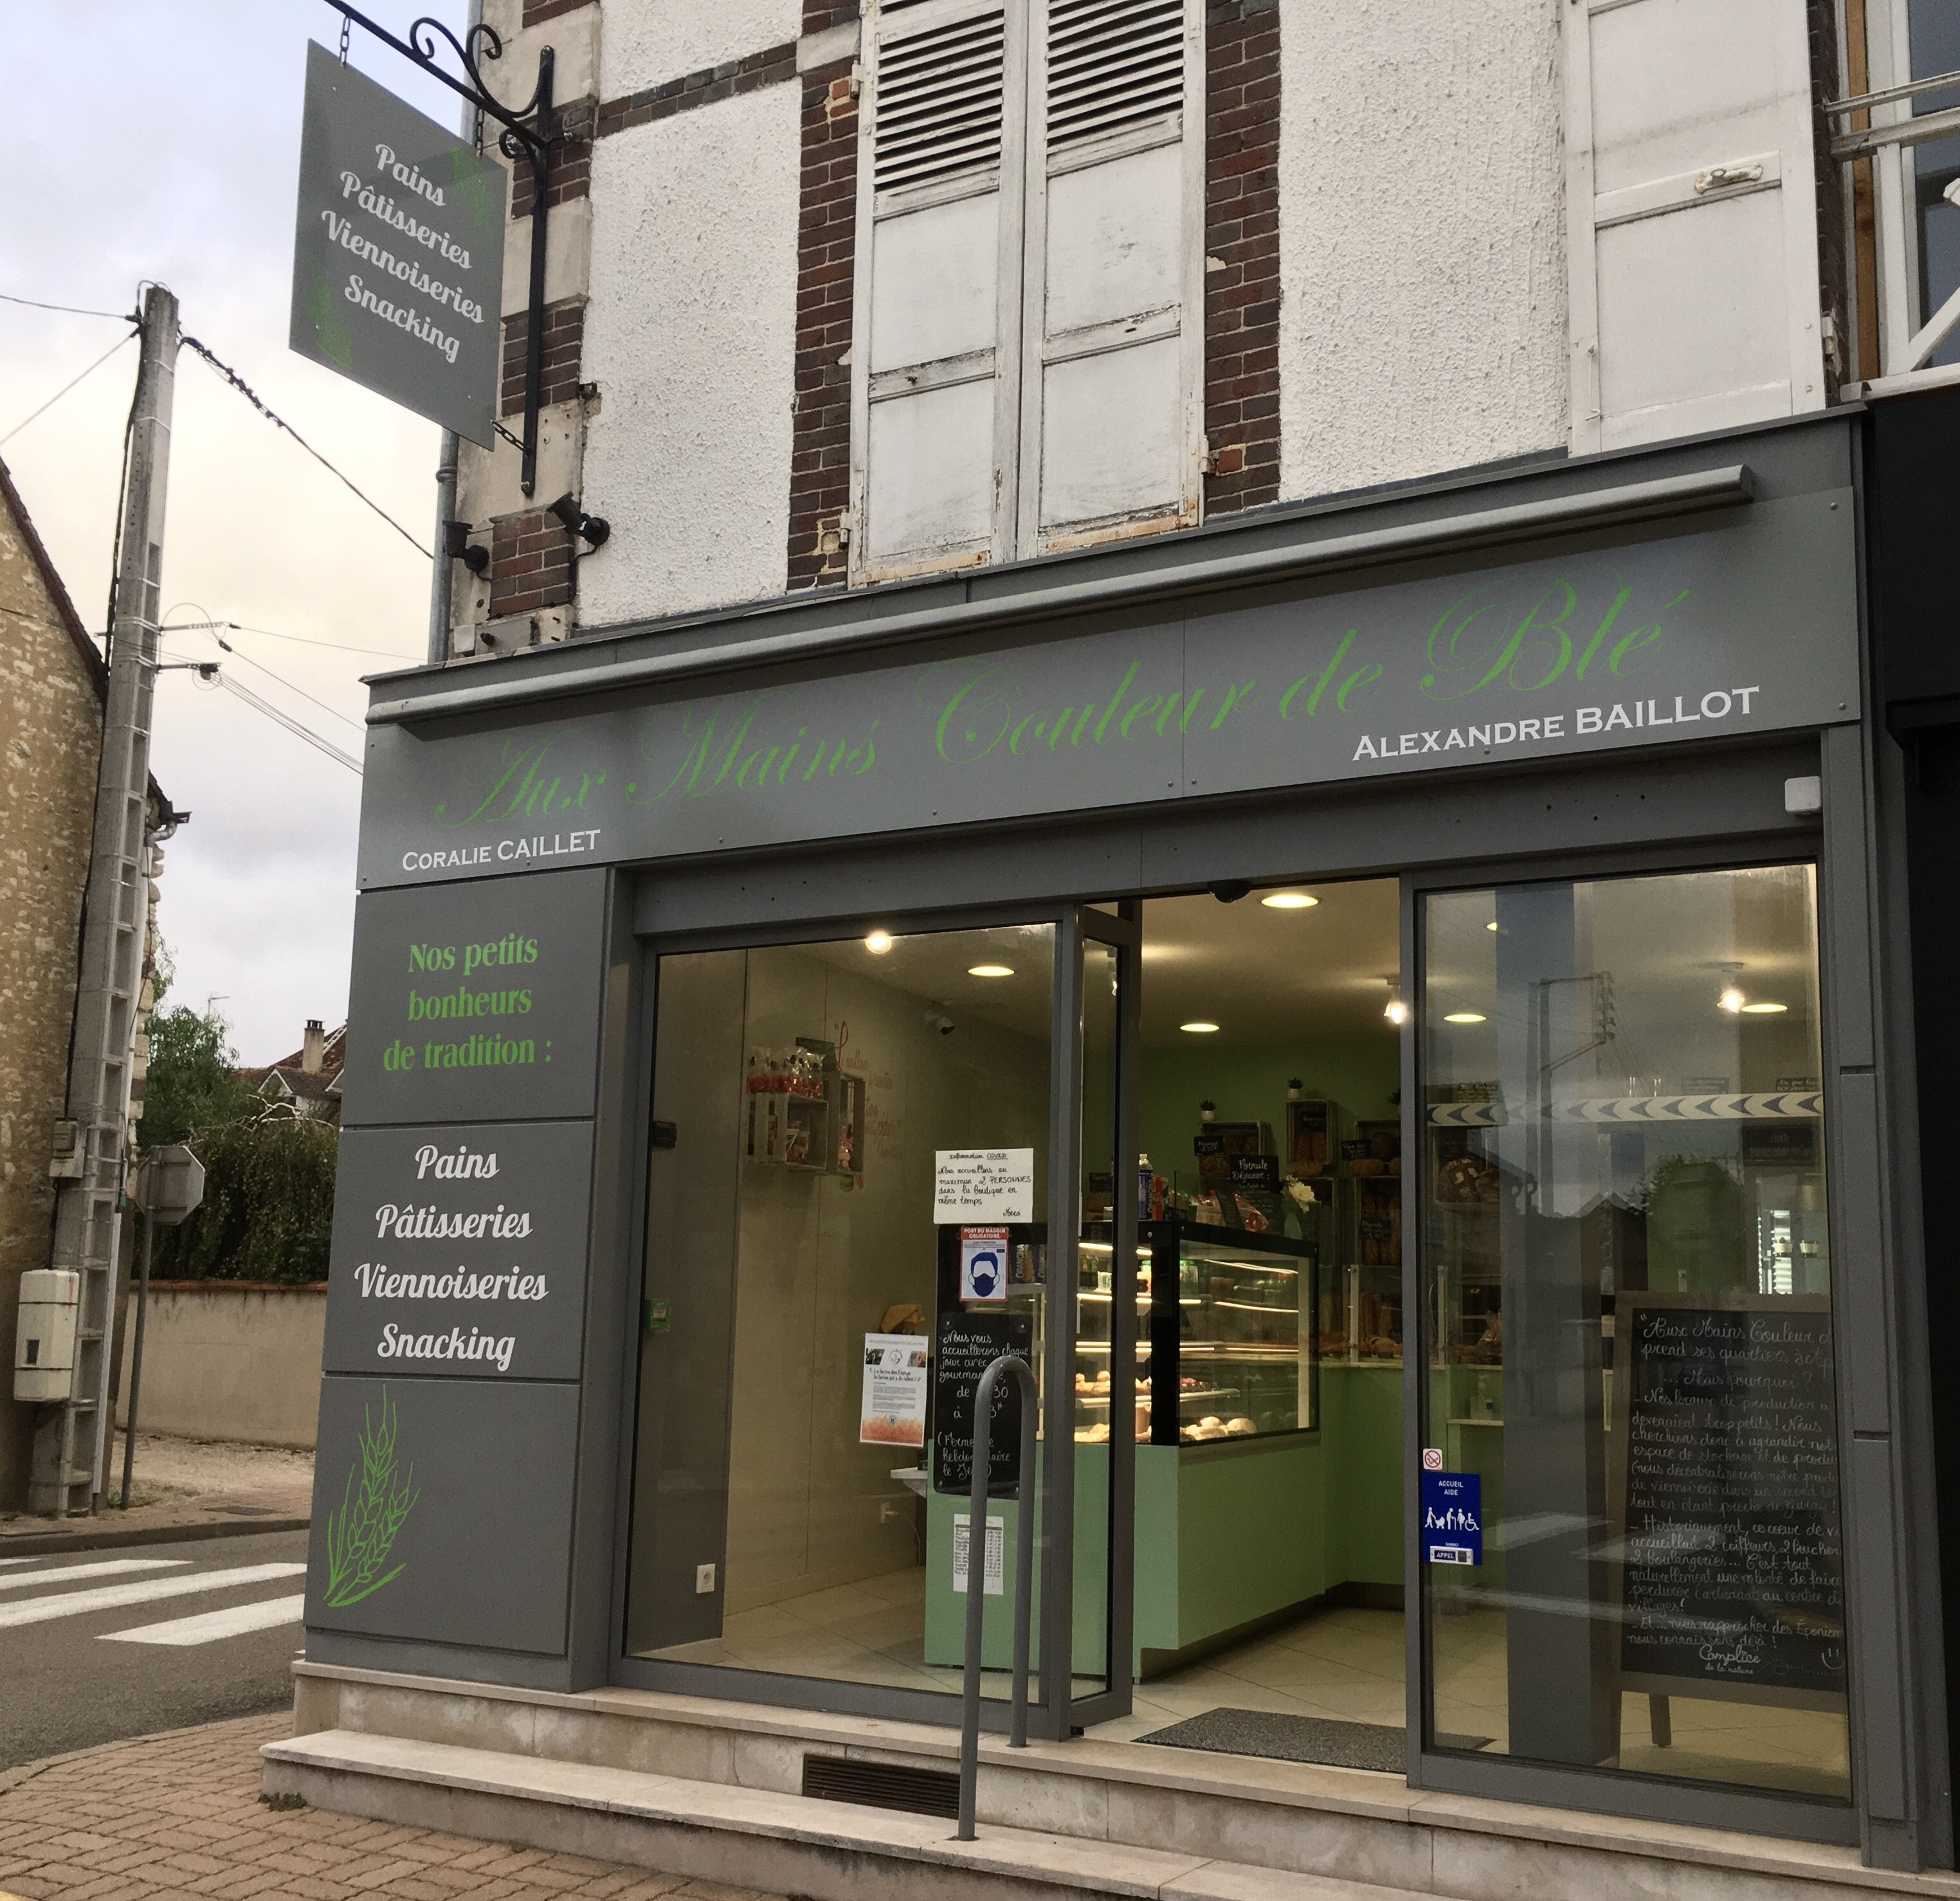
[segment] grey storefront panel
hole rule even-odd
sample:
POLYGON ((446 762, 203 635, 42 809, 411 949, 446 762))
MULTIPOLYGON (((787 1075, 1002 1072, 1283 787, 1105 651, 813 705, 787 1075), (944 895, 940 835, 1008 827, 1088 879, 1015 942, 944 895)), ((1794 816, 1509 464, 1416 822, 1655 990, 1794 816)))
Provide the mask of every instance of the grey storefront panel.
POLYGON ((585 1121, 346 1130, 339 1148, 324 1362, 327 1372, 575 1381, 580 1374, 590 1220, 591 1126, 585 1121))
POLYGON ((1852 494, 1847 488, 1735 505, 1646 539, 1602 545, 1597 534, 1539 559, 1494 565, 1475 556, 1418 564, 1418 578, 1322 583, 1252 602, 1198 602, 1184 612, 1044 639, 924 650, 852 670, 750 679, 580 711, 547 707, 512 726, 459 733, 384 724, 370 731, 361 863, 364 885, 493 877, 551 863, 625 863, 1044 815, 1130 809, 1297 785, 1348 785, 1406 772, 1589 757, 1709 737, 1749 737, 1859 717, 1852 494))
POLYGON ((555 1656, 565 1654, 579 1391, 576 1384, 329 1377, 323 1384, 305 1618, 310 1630, 555 1656))
MULTIPOLYGON (((530 1124, 593 1114, 602 1056, 622 1092, 649 1088, 639 978, 607 982, 606 865, 620 867, 618 912, 661 949, 738 945, 882 924, 908 928, 1239 879, 1322 880, 1405 871, 1424 885, 1551 874, 1557 868, 1819 861, 1834 1073, 1863 1070, 1877 1120, 1897 1114, 1871 1044, 1873 916, 1865 902, 1863 669, 1853 428, 1839 418, 1354 504, 1352 517, 1440 523, 1507 494, 1552 499, 1605 482, 1747 463, 1756 495, 1676 518, 1412 558, 1392 567, 1040 616, 1042 590, 1146 571, 1176 542, 1265 550, 1326 530, 1312 510, 917 589, 787 602, 389 682, 369 739, 354 993, 365 1020, 349 1060, 349 1125, 442 1123, 419 1140, 479 1146, 463 1123, 530 1124), (565 981, 526 1022, 552 1064, 390 1070, 386 1052, 431 1033, 410 1012, 410 946, 499 942, 511 930, 535 938, 565 981), (910 602, 967 602, 1020 595, 1012 631, 877 634, 910 602), (844 625, 870 629, 862 649, 793 663, 768 647, 772 629, 844 625), (689 646, 719 657, 673 682, 633 670, 689 646), (1786 809, 1786 781, 1822 774, 1825 820, 1786 809)), ((309 1620, 325 1658, 537 1683, 544 1655, 566 1658, 553 1687, 646 1681, 621 1648, 636 1353, 632 1290, 609 1280, 600 1246, 580 1385, 534 1386, 508 1378, 386 1378, 406 1457, 415 1422, 448 1439, 455 1496, 495 1532, 428 1556, 453 1593, 425 1610, 397 1578, 352 1607, 326 1604, 324 1524, 383 1379, 329 1378, 309 1620), (557 1579, 528 1625, 474 1598, 520 1539, 557 1579), (612 1601, 565 1586, 573 1543, 612 1575, 612 1601)), ((1916 1675, 1940 1668, 1937 1636, 1901 1626, 1895 1643, 1853 1645, 1857 1797, 1868 1856, 1897 1862, 1927 1799, 1945 1801, 1939 1764, 1899 1770, 1929 1740, 1901 1698, 1916 1675)), ((1426 1786, 1706 1823, 1843 1838, 1844 1809, 1807 1823, 1794 1800, 1514 1764, 1423 1760, 1426 1786)), ((644 1175, 644 1098, 612 1111, 580 1175, 604 1186, 589 1212, 628 1268, 644 1175)), ((1841 1375, 1852 1489, 1892 1426, 1898 1367, 1847 1325, 1841 1375)), ((729 1676, 715 1693, 821 1705, 838 1686, 729 1676)), ((1847 1493, 1861 1537, 1898 1550, 1901 1503, 1847 1493)), ((1866 1250, 1839 1312, 1896 1270, 1884 1235, 1866 1250)), ((1868 1563, 1854 1584, 1854 1619, 1869 1629, 1894 1566, 1868 1563)), ((349 1135, 350 1178, 377 1195, 364 1125, 349 1135)), ((374 1244, 336 1246, 336 1280, 374 1244)))
MULTIPOLYGON (((366 894, 358 901, 352 976, 353 1012, 344 1077, 344 1123, 351 1126, 590 1116, 593 1112, 603 971, 604 873, 595 868, 571 877, 533 878, 434 890, 366 894)), ((364 797, 363 834, 373 818, 374 793, 364 797)))

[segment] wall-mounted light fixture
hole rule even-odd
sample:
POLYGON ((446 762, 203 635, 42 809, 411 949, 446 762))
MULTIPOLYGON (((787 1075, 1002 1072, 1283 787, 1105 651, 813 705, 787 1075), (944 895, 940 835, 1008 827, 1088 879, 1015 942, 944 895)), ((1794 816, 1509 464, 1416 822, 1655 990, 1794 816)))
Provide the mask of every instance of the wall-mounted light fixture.
POLYGON ((596 549, 610 536, 610 525, 606 520, 586 513, 572 494, 568 492, 549 505, 548 512, 558 520, 568 532, 583 537, 590 549, 596 549))
POLYGON ((445 552, 449 559, 461 561, 473 574, 480 576, 487 571, 492 559, 489 548, 470 543, 471 525, 466 522, 452 520, 444 523, 445 552))

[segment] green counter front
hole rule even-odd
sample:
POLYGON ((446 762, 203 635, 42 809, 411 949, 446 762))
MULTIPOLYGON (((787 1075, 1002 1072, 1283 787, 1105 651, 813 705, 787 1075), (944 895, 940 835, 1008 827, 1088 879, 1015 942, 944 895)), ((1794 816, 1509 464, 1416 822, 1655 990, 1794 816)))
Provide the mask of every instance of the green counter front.
MULTIPOLYGON (((1398 1603, 1402 1582, 1402 1369, 1398 1362, 1325 1361, 1319 1365, 1319 1429, 1234 1442, 1137 1448, 1134 1674, 1147 1678, 1242 1628, 1322 1602, 1398 1603)), ((1109 1455, 1106 1446, 1084 1443, 1076 1448, 1075 1673, 1088 1677, 1105 1674, 1109 1455)), ((928 1499, 925 1657, 930 1664, 957 1667, 963 1654, 965 1597, 953 1587, 954 1518, 967 1512, 966 1499, 933 1493, 928 1499)), ((988 1670, 1011 1666, 1011 1613, 1005 1595, 986 1604, 982 1657, 988 1670)), ((1006 1565, 1011 1581, 1017 1504, 1002 1499, 989 1508, 1003 1522, 1006 1565)), ((1035 1629, 1039 1632, 1039 1577, 1036 1577, 1035 1629)))

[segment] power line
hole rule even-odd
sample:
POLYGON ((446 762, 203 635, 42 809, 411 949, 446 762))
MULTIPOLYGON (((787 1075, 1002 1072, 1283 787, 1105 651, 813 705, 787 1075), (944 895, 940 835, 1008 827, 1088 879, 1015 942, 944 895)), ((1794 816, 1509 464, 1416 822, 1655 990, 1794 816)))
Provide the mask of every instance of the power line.
POLYGON ((392 650, 379 650, 332 641, 320 640, 231 621, 212 623, 215 626, 327 650, 394 660, 405 666, 418 664, 418 657, 392 650))
POLYGON ((251 665, 284 687, 323 711, 360 732, 365 732, 364 723, 347 715, 310 694, 266 666, 239 651, 228 641, 214 633, 210 636, 223 650, 246 664, 251 665))
POLYGON ((360 777, 364 771, 358 760, 276 707, 227 674, 221 672, 215 676, 217 685, 360 777))
POLYGON ((0 439, 2 448, 125 346, 138 332, 133 330, 123 338, 0 439))
POLYGON ((40 301, 0 292, 0 300, 27 307, 64 313, 83 315, 126 322, 131 321, 129 313, 115 313, 40 301))
POLYGON ((360 501, 401 535, 423 558, 433 560, 433 555, 404 527, 268 406, 237 372, 224 363, 202 342, 186 333, 181 341, 208 364, 229 385, 243 396, 259 413, 288 434, 353 493, 360 501))

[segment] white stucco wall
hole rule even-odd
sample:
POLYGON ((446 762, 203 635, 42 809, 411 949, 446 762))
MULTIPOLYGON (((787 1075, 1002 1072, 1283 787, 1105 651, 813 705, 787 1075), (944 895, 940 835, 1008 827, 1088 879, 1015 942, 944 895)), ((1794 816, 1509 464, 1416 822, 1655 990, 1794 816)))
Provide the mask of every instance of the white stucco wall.
POLYGON ((1567 301, 1561 169, 1560 0, 1373 0, 1365 7, 1281 7, 1281 494, 1291 499, 1412 477, 1561 445, 1567 440, 1567 301))
POLYGON ((800 146, 800 87, 781 83, 598 141, 594 150, 592 287, 586 334, 585 374, 600 390, 600 411, 588 421, 583 502, 613 524, 612 539, 580 573, 580 621, 587 627, 772 596, 784 591, 791 457, 800 146))
POLYGON ((796 40, 801 31, 801 0, 608 0, 604 8, 603 82, 606 97, 616 98, 796 40))

